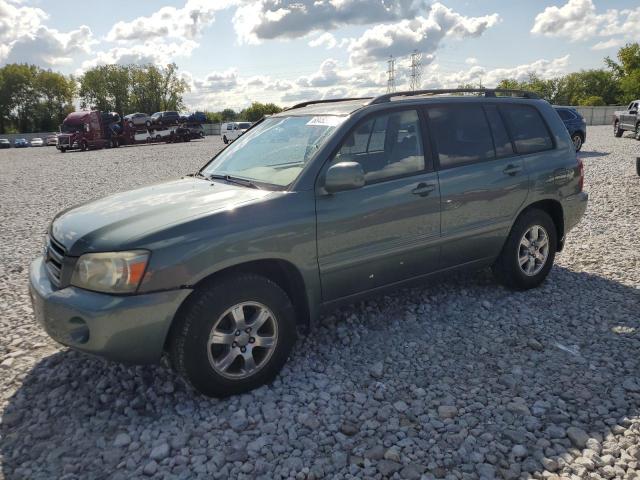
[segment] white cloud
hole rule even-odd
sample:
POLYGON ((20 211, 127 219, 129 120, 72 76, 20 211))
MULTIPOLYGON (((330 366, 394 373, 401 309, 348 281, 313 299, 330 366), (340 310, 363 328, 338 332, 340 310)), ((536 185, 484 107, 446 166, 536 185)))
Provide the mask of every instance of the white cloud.
POLYGON ((323 61, 318 71, 310 76, 302 76, 297 80, 297 84, 302 87, 323 87, 334 86, 344 80, 344 78, 338 71, 338 62, 335 60, 330 58, 323 61))
POLYGON ((361 25, 416 17, 426 6, 426 0, 256 0, 242 5, 236 10, 233 21, 238 36, 241 42, 254 44, 264 40, 279 38, 297 38, 314 31, 325 30, 332 30, 344 25, 361 25))
POLYGON ((431 56, 439 47, 443 39, 448 36, 456 38, 477 37, 483 34, 489 28, 497 24, 501 18, 496 13, 479 17, 466 17, 439 3, 434 3, 426 16, 420 16, 410 20, 402 20, 396 23, 377 25, 365 31, 361 37, 352 41, 349 49, 351 54, 350 58, 353 64, 363 64, 383 59, 391 55, 398 57, 407 55, 415 49, 423 53, 423 60, 430 60, 431 56))
POLYGON ((569 65, 569 55, 550 60, 540 59, 530 63, 510 67, 487 69, 479 65, 475 65, 468 69, 455 72, 442 72, 439 65, 431 65, 423 75, 423 88, 454 88, 462 84, 470 84, 479 85, 480 81, 484 86, 495 87, 502 79, 515 79, 519 81, 527 80, 532 73, 543 79, 549 79, 557 77, 566 73, 569 65))
POLYGON ((331 49, 337 46, 338 43, 336 39, 330 32, 325 32, 308 42, 308 45, 312 47, 318 47, 323 46, 327 49, 331 49))
POLYGON ((39 8, 25 6, 15 0, 0 0, 0 62, 26 62, 44 66, 56 66, 71 63, 75 55, 90 52, 92 46, 95 42, 90 28, 84 25, 74 30, 67 32, 62 32, 56 29, 50 28, 42 23, 48 19, 47 14, 39 8))
POLYGON ((194 80, 194 87, 200 91, 215 92, 223 92, 235 88, 239 83, 237 69, 231 68, 221 72, 211 72, 203 80, 194 80))
POLYGON ((217 0, 213 1, 201 0, 187 0, 184 7, 180 8, 169 6, 163 7, 149 16, 143 16, 127 22, 123 21, 117 22, 111 29, 107 35, 107 40, 114 42, 136 40, 155 40, 167 37, 193 39, 198 37, 204 28, 212 24, 217 11, 225 9, 235 4, 235 0, 217 0))
POLYGON ((590 48, 593 50, 605 50, 611 48, 615 48, 624 45, 624 40, 620 39, 613 38, 608 40, 599 42, 595 44, 590 48))
POLYGON ((129 47, 121 46, 117 46, 108 50, 96 52, 92 59, 83 62, 81 67, 76 73, 80 74, 83 71, 98 65, 111 64, 148 64, 165 65, 173 60, 177 57, 188 57, 199 44, 191 40, 186 40, 179 42, 149 41, 129 47))
POLYGON ((565 37, 572 41, 584 40, 596 37, 612 36, 619 34, 637 38, 640 33, 640 6, 633 9, 610 9, 598 14, 592 0, 569 0, 562 7, 550 6, 536 16, 531 32, 537 34, 553 37, 565 37))

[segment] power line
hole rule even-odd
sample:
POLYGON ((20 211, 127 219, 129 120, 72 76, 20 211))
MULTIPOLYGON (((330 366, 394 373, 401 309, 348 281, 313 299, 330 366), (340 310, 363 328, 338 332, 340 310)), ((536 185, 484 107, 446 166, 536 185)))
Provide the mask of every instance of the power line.
POLYGON ((395 76, 395 60, 391 54, 388 61, 388 71, 387 69, 388 76, 387 89, 387 93, 392 93, 396 91, 395 76))
POLYGON ((410 57, 411 61, 410 66, 411 70, 410 77, 410 90, 414 91, 419 89, 421 85, 422 71, 423 67, 422 60, 422 54, 417 52, 417 50, 414 50, 410 57))

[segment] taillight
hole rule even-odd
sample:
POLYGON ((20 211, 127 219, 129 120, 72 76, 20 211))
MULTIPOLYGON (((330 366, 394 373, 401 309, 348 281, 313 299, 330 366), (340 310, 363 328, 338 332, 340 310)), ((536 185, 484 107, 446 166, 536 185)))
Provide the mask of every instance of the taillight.
POLYGON ((581 158, 577 158, 578 166, 578 171, 579 177, 578 188, 580 192, 583 190, 584 182, 584 166, 583 162, 581 158))

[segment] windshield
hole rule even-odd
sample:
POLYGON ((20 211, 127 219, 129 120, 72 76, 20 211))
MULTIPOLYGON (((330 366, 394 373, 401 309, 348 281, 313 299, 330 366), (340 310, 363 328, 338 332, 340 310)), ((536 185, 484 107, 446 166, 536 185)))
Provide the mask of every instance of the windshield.
POLYGON ((63 123, 60 128, 61 133, 70 133, 81 132, 83 129, 83 125, 75 125, 73 124, 63 123))
POLYGON ((217 157, 202 173, 206 175, 229 175, 264 183, 284 187, 292 183, 298 176, 307 162, 346 117, 340 116, 328 115, 326 116, 299 116, 267 118, 261 123, 240 137, 224 150, 217 157))

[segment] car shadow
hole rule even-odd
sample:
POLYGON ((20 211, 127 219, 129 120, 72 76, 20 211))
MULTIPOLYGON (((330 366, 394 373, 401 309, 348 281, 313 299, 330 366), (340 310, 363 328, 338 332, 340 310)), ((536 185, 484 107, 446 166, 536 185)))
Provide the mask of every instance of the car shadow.
MULTIPOLYGON (((173 454, 158 462, 158 473, 185 472, 184 457, 204 455, 220 467, 220 457, 252 464, 257 469, 261 455, 237 454, 238 433, 232 432, 224 416, 243 405, 251 416, 242 428, 251 438, 277 431, 260 404, 274 402, 281 411, 285 444, 292 429, 321 437, 342 436, 341 445, 356 459, 359 442, 372 437, 381 443, 389 434, 389 425, 367 426, 350 438, 335 431, 337 404, 352 402, 359 391, 362 416, 371 420, 374 410, 389 415, 404 438, 429 437, 431 448, 418 463, 434 477, 444 477, 449 470, 464 472, 474 455, 482 457, 482 465, 492 464, 498 476, 511 478, 548 469, 559 471, 586 447, 597 452, 616 429, 627 427, 640 406, 640 320, 640 294, 633 288, 598 276, 555 266, 548 280, 534 292, 510 292, 496 285, 487 272, 450 277, 338 310, 323 319, 312 335, 302 339, 281 376, 272 385, 241 396, 221 400, 204 398, 188 388, 164 367, 128 367, 67 350, 40 360, 28 373, 3 409, 0 430, 0 477, 7 479, 32 478, 96 478, 141 476, 153 446, 167 436, 173 454), (386 362, 397 348, 408 348, 411 355, 373 376, 370 366, 377 358, 386 362), (442 415, 437 406, 445 401, 456 406, 456 412, 442 415), (569 426, 583 430, 587 434, 567 436, 569 426), (346 336, 345 331, 360 334, 358 342, 346 336), (336 355, 344 344, 349 345, 349 354, 336 355), (287 417, 292 402, 297 403, 292 416, 287 417), (402 399, 408 408, 394 407, 402 399), (411 339, 417 339, 422 347, 412 346, 411 339), (316 420, 306 418, 306 407, 316 420)), ((480 476, 471 464, 470 479, 480 476)), ((331 457, 332 442, 326 452, 317 454, 331 457)), ((311 467, 313 459, 304 459, 305 466, 311 467)))
POLYGON ((610 152, 591 151, 587 151, 581 150, 583 151, 578 152, 578 157, 581 158, 604 157, 610 155, 610 152))

